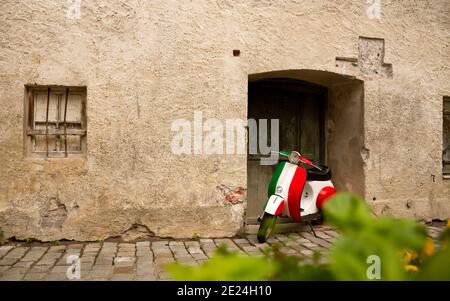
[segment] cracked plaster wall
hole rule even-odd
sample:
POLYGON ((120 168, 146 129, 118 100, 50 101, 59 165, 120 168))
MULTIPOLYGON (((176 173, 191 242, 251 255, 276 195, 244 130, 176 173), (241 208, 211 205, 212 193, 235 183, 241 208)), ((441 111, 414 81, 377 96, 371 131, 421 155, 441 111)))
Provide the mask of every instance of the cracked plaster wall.
POLYGON ((381 38, 385 40, 385 61, 393 65, 393 78, 357 76, 364 81, 364 187, 366 197, 376 212, 420 218, 445 218, 450 216, 449 194, 450 183, 441 178, 442 130, 442 96, 450 94, 449 1, 382 1, 382 20, 367 19, 365 1, 225 1, 157 1, 131 0, 126 2, 98 0, 81 0, 81 19, 66 19, 66 1, 49 1, 3 0, 0 4, 0 187, 0 224, 7 237, 14 236, 18 238, 96 240, 120 235, 133 225, 144 225, 157 236, 190 237, 195 234, 202 236, 232 236, 239 232, 244 223, 245 195, 239 199, 246 186, 246 157, 242 155, 210 156, 175 156, 170 153, 171 121, 177 117, 192 120, 194 111, 201 110, 205 118, 247 118, 247 75, 275 70, 310 69, 344 73, 335 64, 336 56, 358 57, 358 36, 381 38), (24 84, 87 86, 87 159, 34 160, 23 157, 23 110, 24 84), (226 191, 238 191, 238 202, 227 202, 226 191), (232 49, 240 49, 241 56, 233 58, 232 49))

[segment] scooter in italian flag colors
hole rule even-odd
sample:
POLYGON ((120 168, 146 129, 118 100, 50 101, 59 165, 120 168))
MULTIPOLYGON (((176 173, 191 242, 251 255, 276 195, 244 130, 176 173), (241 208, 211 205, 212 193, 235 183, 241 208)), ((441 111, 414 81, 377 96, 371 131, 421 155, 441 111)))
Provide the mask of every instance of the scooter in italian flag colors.
MULTIPOLYGON (((279 162, 272 176, 268 189, 268 200, 264 207, 264 211, 259 218, 260 226, 257 234, 257 238, 260 243, 265 242, 272 233, 275 227, 278 216, 288 216, 299 223, 302 218, 319 213, 323 205, 330 197, 336 193, 336 189, 331 181, 332 176, 331 171, 327 166, 321 165, 319 167, 296 151, 288 152, 282 151, 278 153, 282 156, 288 157, 288 161, 283 161, 279 162), (307 169, 299 165, 300 162, 312 168, 307 169)), ((310 223, 311 231, 315 234, 310 223)))

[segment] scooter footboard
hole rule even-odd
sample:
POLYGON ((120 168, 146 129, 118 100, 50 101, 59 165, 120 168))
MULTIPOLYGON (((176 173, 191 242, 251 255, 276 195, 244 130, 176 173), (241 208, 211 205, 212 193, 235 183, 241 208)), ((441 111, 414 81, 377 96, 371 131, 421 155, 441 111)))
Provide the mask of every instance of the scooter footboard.
POLYGON ((280 196, 276 195, 271 195, 265 207, 264 211, 269 214, 274 215, 276 216, 281 214, 283 210, 285 204, 285 200, 280 196))

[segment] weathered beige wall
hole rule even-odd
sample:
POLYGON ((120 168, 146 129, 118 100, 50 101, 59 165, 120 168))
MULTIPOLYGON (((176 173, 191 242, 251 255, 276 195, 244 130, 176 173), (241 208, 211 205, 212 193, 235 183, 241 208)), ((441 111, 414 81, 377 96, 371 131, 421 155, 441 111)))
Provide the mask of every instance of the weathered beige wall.
POLYGON ((327 127, 327 142, 328 164, 332 171, 334 180, 333 182, 337 190, 351 191, 363 196, 365 193, 365 179, 364 164, 362 155, 364 146, 364 88, 363 83, 356 80, 348 80, 350 81, 334 85, 328 88, 327 127))
POLYGON ((176 117, 192 120, 194 110, 202 111, 205 118, 246 118, 246 91, 248 75, 275 70, 308 69, 348 73, 336 66, 336 56, 358 57, 358 36, 385 38, 387 63, 393 63, 393 78, 365 78, 365 74, 352 74, 364 81, 365 175, 366 197, 378 212, 426 218, 450 217, 449 183, 441 178, 442 128, 442 96, 450 94, 449 1, 382 1, 382 20, 370 20, 365 13, 365 1, 239 1, 128 1, 82 0, 80 20, 66 19, 66 1, 21 1, 3 0, 0 6, 0 224, 7 236, 32 237, 43 240, 63 239, 96 240, 121 234, 134 224, 142 224, 159 236, 188 237, 197 234, 202 236, 233 235, 241 229, 244 221, 245 201, 232 206, 225 195, 246 186, 246 157, 242 155, 210 156, 175 156, 170 153, 171 123, 176 117), (23 158, 23 108, 24 84, 87 85, 88 151, 86 160, 32 160, 23 158), (232 49, 241 49, 241 57, 232 57, 232 49))

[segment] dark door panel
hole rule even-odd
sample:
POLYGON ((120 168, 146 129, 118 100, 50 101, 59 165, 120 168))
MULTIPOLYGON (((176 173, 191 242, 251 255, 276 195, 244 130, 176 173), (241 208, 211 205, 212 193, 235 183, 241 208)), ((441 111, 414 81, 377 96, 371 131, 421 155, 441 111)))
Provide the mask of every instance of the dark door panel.
MULTIPOLYGON (((248 118, 268 120, 268 145, 270 145, 270 119, 279 119, 279 140, 280 150, 295 150, 299 151, 308 158, 321 163, 325 160, 324 121, 327 90, 322 87, 298 80, 288 79, 272 79, 249 82, 248 111, 248 118)), ((269 182, 275 166, 260 165, 261 154, 249 154, 247 166, 248 177, 247 210, 247 218, 248 222, 254 222, 261 213, 264 205, 267 200, 267 191, 269 182)))

